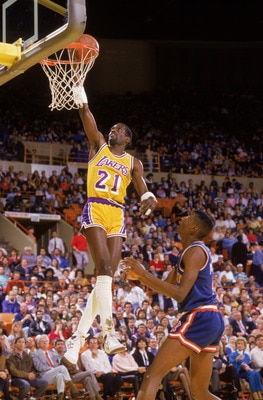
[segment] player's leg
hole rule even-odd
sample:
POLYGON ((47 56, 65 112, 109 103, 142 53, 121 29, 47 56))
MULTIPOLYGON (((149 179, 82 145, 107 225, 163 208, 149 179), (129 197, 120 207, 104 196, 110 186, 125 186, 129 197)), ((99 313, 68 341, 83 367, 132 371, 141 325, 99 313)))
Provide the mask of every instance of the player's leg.
POLYGON ((180 343, 177 339, 173 339, 167 338, 162 345, 158 351, 156 356, 151 366, 147 369, 136 400, 153 400, 156 398, 156 394, 163 377, 174 367, 176 366, 186 359, 192 352, 191 350, 180 344, 180 343))
POLYGON ((107 239, 105 231, 100 228, 94 227, 86 230, 85 232, 91 255, 93 258, 97 273, 96 288, 95 286, 96 300, 98 305, 102 328, 104 336, 106 336, 105 341, 105 351, 108 353, 115 353, 119 351, 123 351, 123 345, 116 339, 112 318, 112 278, 116 270, 121 257, 121 252, 123 237, 115 236, 107 239))
POLYGON ((192 353, 190 361, 190 371, 191 391, 192 395, 195 400, 214 400, 219 398, 211 393, 208 390, 212 372, 213 361, 214 353, 208 353, 202 352, 198 354, 196 353, 192 353))

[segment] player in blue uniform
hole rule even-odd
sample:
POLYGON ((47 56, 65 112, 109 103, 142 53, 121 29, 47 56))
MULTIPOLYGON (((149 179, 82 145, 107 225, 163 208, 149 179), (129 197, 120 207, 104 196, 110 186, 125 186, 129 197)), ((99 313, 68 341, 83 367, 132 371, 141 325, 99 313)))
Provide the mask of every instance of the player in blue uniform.
POLYGON ((178 226, 178 232, 182 238, 183 250, 180 256, 177 267, 169 275, 166 281, 162 281, 146 271, 138 261, 132 258, 125 259, 121 263, 128 279, 140 280, 142 284, 146 285, 154 290, 178 301, 182 315, 177 325, 170 333, 158 352, 152 365, 146 373, 138 395, 137 400, 154 400, 159 385, 163 377, 174 367, 190 356, 190 368, 191 390, 192 395, 195 400, 207 400, 218 399, 208 389, 212 371, 213 358, 218 346, 224 327, 223 319, 217 308, 215 297, 212 290, 212 271, 210 254, 208 248, 204 245, 203 240, 213 228, 213 221, 207 214, 201 211, 194 211, 190 216, 182 218, 178 226))

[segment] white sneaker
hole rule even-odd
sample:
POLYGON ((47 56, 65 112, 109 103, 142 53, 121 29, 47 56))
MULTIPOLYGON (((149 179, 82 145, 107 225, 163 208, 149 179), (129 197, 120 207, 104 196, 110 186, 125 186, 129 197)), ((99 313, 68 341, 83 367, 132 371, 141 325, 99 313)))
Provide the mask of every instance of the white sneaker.
POLYGON ((84 337, 78 332, 74 332, 76 333, 70 338, 66 341, 66 346, 67 350, 64 356, 69 362, 73 364, 77 364, 79 353, 80 348, 82 347, 85 341, 84 337))
POLYGON ((106 333, 104 341, 104 349, 107 354, 113 354, 125 351, 126 350, 125 346, 120 343, 114 331, 110 331, 106 333))

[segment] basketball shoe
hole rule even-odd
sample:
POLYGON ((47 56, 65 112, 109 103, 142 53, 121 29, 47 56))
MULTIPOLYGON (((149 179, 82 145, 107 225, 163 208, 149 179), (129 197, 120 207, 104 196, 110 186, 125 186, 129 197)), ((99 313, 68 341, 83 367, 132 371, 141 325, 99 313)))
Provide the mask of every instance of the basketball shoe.
POLYGON ((70 363, 75 364, 76 364, 78 360, 79 352, 80 348, 84 345, 85 341, 85 337, 78 331, 76 331, 73 336, 70 337, 66 342, 66 346, 67 350, 64 356, 70 363))
POLYGON ((113 354, 125 351, 125 346, 120 343, 116 335, 115 331, 109 330, 106 334, 104 338, 104 350, 108 355, 113 354))

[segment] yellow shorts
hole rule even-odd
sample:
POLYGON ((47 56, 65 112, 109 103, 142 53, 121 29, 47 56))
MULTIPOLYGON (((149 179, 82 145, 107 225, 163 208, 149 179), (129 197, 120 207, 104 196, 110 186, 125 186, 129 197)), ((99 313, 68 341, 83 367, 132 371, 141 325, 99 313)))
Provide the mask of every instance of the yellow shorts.
POLYGON ((126 239, 126 224, 124 212, 125 212, 125 207, 115 202, 111 201, 107 199, 95 198, 89 198, 83 210, 82 216, 81 227, 81 231, 82 231, 91 227, 100 227, 105 230, 107 237, 118 236, 122 237, 126 239))

